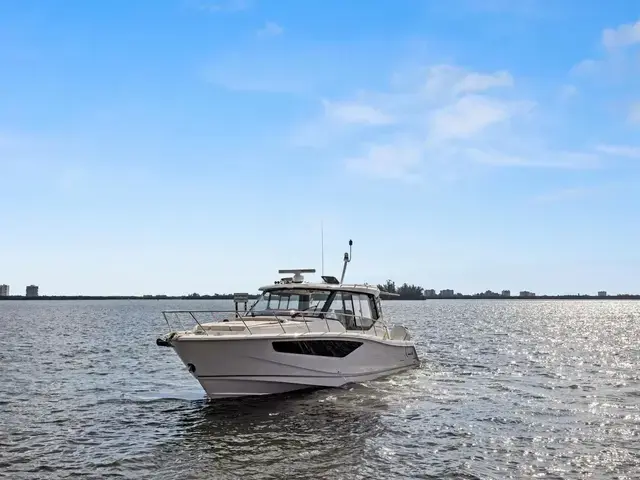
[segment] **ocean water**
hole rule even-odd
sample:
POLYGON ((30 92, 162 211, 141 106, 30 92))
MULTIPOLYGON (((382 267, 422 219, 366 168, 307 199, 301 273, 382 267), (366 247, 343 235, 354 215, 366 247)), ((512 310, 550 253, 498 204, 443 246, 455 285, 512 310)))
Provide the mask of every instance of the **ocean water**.
POLYGON ((165 309, 201 309, 230 308, 228 302, 200 301, 0 301, 0 477, 19 479, 81 478, 250 479, 462 478, 466 479, 555 478, 640 479, 640 301, 458 301, 384 302, 388 316, 411 327, 423 365, 418 369, 383 380, 345 388, 245 401, 207 402, 200 387, 170 349, 155 346, 155 338, 168 330, 160 312, 165 309))

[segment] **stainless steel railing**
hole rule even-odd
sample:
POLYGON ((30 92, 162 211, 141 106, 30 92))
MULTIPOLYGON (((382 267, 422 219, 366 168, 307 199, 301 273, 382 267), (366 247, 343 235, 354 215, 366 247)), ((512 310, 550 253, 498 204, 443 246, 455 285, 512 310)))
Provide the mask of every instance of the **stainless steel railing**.
MULTIPOLYGON (((286 331, 284 323, 288 321, 304 323, 308 333, 314 333, 309 323, 324 322, 327 332, 331 332, 331 325, 328 320, 334 320, 340 322, 347 331, 373 331, 376 337, 379 331, 387 337, 389 336, 389 330, 386 324, 378 320, 363 316, 346 313, 327 312, 322 315, 311 315, 302 311, 295 311, 295 316, 278 314, 274 311, 272 315, 259 315, 255 316, 233 310, 172 310, 161 312, 170 330, 175 330, 175 324, 178 323, 184 331, 192 329, 194 322, 205 335, 210 334, 202 324, 215 322, 218 327, 230 321, 239 321, 249 334, 253 334, 250 324, 255 321, 264 323, 266 319, 278 324, 284 334, 291 333, 286 331), (352 318, 354 327, 359 323, 359 328, 348 328, 346 318, 352 318), (184 324, 184 319, 190 319, 192 326, 188 327, 184 324), (365 323, 370 324, 368 328, 363 327, 365 323)), ((233 325, 229 325, 229 331, 234 331, 233 325)))

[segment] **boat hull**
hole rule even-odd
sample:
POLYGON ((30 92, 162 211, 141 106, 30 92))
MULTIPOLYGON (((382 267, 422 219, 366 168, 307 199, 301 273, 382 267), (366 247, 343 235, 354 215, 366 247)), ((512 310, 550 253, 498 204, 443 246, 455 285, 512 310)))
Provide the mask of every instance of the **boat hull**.
POLYGON ((188 338, 171 342, 177 354, 191 373, 199 382, 211 399, 275 394, 313 388, 340 387, 349 384, 369 381, 419 366, 419 359, 412 343, 386 340, 346 334, 332 336, 325 335, 297 335, 293 337, 273 336, 257 336, 234 339, 188 338))

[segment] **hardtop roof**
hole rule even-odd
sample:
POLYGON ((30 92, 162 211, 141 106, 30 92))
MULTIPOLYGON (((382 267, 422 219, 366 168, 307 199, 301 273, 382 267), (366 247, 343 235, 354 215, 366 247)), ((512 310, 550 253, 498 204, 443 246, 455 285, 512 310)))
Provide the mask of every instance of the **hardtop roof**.
POLYGON ((363 293, 373 295, 378 298, 381 293, 377 286, 365 284, 333 284, 309 282, 302 282, 298 283, 277 283, 265 286, 259 288, 260 291, 281 290, 313 290, 336 291, 342 291, 356 293, 363 293))

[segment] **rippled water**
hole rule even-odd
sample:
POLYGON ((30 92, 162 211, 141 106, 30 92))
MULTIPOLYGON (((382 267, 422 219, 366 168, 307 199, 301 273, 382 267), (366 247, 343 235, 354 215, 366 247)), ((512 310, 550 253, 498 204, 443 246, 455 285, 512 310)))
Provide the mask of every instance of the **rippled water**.
POLYGON ((0 302, 0 475, 9 478, 49 478, 80 477, 260 479, 275 478, 534 478, 640 478, 640 302, 610 301, 458 301, 386 302, 387 312, 412 328, 424 366, 411 372, 365 385, 264 399, 218 403, 206 402, 202 390, 170 349, 155 347, 155 337, 167 330, 160 310, 172 308, 229 308, 225 302, 114 301, 90 302, 0 302))

